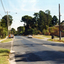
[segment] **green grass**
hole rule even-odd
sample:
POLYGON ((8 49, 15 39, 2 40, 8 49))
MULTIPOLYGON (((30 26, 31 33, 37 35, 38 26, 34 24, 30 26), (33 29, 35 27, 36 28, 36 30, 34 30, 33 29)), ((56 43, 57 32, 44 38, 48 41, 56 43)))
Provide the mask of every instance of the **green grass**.
POLYGON ((60 39, 63 41, 64 41, 64 38, 60 39))
POLYGON ((64 42, 64 38, 60 40, 58 39, 48 39, 48 41, 60 42, 64 42))
POLYGON ((1 43, 4 43, 12 41, 14 39, 8 39, 1 41, 1 43))
POLYGON ((6 49, 4 49, 0 48, 0 64, 9 64, 8 58, 9 60, 9 54, 10 50, 6 49))
POLYGON ((49 38, 48 41, 60 42, 64 42, 64 38, 60 38, 62 39, 60 41, 59 38, 60 37, 54 36, 54 39, 51 39, 52 36, 50 35, 33 35, 34 38, 42 39, 49 38))
POLYGON ((33 35, 34 38, 43 39, 44 39, 42 35, 33 35))
POLYGON ((51 36, 49 35, 43 35, 44 38, 51 38, 51 36))
POLYGON ((51 38, 51 36, 47 35, 33 35, 34 38, 42 39, 47 38, 51 38))

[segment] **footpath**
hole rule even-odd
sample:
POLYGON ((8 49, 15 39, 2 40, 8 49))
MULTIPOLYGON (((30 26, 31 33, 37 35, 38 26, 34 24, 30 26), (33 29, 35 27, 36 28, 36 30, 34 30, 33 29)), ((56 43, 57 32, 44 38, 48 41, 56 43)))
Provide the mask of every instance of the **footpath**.
POLYGON ((15 64, 14 57, 14 53, 11 53, 11 49, 12 45, 11 43, 14 41, 12 41, 5 43, 1 43, 1 41, 5 40, 9 37, 4 38, 6 39, 1 39, 0 42, 0 48, 9 49, 10 50, 9 59, 10 64, 15 64))

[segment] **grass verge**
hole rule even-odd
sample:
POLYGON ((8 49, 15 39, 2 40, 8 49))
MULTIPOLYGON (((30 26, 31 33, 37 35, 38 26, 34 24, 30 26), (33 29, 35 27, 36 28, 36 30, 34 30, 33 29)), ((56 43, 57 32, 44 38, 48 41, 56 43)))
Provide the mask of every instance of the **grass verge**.
POLYGON ((63 42, 64 44, 64 40, 60 39, 62 40, 56 39, 48 39, 48 41, 60 42, 63 42))
POLYGON ((12 41, 14 39, 8 39, 1 41, 1 43, 4 43, 12 41))
POLYGON ((47 35, 33 35, 34 38, 42 39, 47 38, 51 38, 51 36, 47 35))
POLYGON ((33 35, 33 38, 42 39, 44 39, 42 35, 33 35))
POLYGON ((9 57, 9 54, 10 50, 6 49, 4 49, 0 48, 0 64, 9 64, 9 59, 8 61, 9 57))
POLYGON ((48 41, 60 42, 63 42, 64 44, 64 38, 60 38, 62 39, 60 41, 59 38, 60 37, 54 36, 54 39, 51 39, 52 36, 50 35, 33 35, 34 38, 43 39, 49 38, 48 41))

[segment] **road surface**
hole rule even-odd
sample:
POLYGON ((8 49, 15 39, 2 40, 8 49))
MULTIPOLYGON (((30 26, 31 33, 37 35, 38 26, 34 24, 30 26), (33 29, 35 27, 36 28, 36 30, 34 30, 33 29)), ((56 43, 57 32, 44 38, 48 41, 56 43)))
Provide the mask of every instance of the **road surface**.
POLYGON ((16 64, 64 64, 64 51, 63 53, 64 49, 64 44, 62 43, 56 43, 42 40, 33 38, 28 38, 25 36, 15 36, 13 47, 13 49, 15 52, 15 60, 16 64))

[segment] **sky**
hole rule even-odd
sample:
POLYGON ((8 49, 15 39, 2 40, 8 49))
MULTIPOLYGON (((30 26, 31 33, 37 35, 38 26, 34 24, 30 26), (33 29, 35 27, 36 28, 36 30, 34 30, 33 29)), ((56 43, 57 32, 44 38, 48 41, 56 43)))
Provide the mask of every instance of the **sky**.
MULTIPOLYGON (((5 11, 8 12, 6 11, 10 12, 8 14, 11 15, 13 18, 13 24, 12 22, 11 28, 15 28, 17 31, 17 27, 22 26, 23 26, 24 23, 19 21, 21 21, 22 16, 27 15, 32 16, 33 18, 33 14, 36 12, 39 12, 41 10, 45 12, 45 10, 50 10, 50 12, 53 18, 54 15, 58 16, 56 17, 59 18, 59 3, 60 5, 61 19, 61 21, 64 20, 64 0, 2 0, 4 7, 5 11)), ((7 13, 4 12, 1 2, 1 0, 0 1, 0 20, 4 15, 8 15, 7 14, 7 13)))

